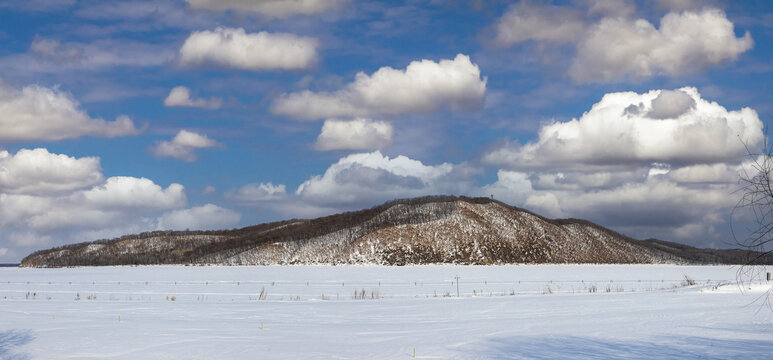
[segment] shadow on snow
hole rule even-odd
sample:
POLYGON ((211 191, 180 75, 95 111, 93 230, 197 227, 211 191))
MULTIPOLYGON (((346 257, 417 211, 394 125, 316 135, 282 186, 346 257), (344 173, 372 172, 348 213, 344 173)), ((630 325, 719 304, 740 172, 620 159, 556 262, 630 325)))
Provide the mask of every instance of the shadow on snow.
POLYGON ((683 359, 687 358, 714 359, 759 359, 773 354, 773 340, 751 340, 721 339, 701 337, 664 337, 652 342, 637 340, 630 341, 618 340, 609 340, 574 336, 562 337, 549 336, 545 337, 525 337, 493 339, 483 345, 484 349, 476 353, 485 358, 508 359, 557 359, 561 358, 584 359, 608 359, 612 358, 625 359, 683 359))
POLYGON ((27 330, 10 330, 6 331, 0 331, 0 360, 25 360, 30 358, 28 355, 16 352, 18 348, 31 342, 34 338, 31 331, 27 330))

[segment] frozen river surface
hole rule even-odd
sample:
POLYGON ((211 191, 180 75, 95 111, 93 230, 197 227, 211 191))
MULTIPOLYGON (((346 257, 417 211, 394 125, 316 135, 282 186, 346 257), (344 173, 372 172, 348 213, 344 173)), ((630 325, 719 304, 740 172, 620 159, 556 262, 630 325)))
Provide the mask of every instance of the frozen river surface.
POLYGON ((566 358, 604 359, 613 358, 646 359, 656 358, 765 359, 773 355, 773 311, 762 302, 771 286, 759 274, 751 284, 737 284, 735 266, 619 265, 523 265, 519 266, 408 266, 404 267, 348 266, 191 267, 181 266, 114 267, 47 269, 0 268, 0 359, 413 359, 543 359, 566 358))

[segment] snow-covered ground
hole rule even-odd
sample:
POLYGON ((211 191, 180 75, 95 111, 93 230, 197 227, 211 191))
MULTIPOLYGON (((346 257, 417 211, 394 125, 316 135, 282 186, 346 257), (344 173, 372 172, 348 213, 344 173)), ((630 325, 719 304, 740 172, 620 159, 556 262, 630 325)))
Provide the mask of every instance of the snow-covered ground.
POLYGON ((0 359, 78 359, 97 358, 120 359, 331 359, 398 359, 417 358, 517 358, 635 358, 673 358, 762 359, 773 355, 773 311, 759 301, 771 286, 759 275, 751 285, 738 286, 735 267, 722 266, 622 265, 524 265, 520 266, 414 266, 404 267, 342 266, 195 267, 175 266, 38 269, 0 268, 0 359))

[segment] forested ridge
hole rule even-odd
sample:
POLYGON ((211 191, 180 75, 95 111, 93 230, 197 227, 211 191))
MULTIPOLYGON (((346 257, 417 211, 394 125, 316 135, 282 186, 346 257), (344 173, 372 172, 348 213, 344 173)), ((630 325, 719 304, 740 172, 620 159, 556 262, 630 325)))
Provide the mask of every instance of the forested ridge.
MULTIPOLYGON (((170 264, 268 264, 371 263, 397 265, 429 263, 483 264, 526 263, 723 263, 744 264, 757 254, 739 250, 699 249, 681 244, 658 240, 636 240, 590 222, 578 219, 549 219, 492 199, 445 196, 430 196, 418 198, 394 200, 369 209, 342 213, 309 220, 294 219, 251 226, 239 229, 210 231, 156 231, 124 236, 114 239, 78 243, 35 252, 23 259, 21 266, 42 267, 170 264)), ((757 259, 759 263, 773 264, 773 259, 769 256, 757 259)))

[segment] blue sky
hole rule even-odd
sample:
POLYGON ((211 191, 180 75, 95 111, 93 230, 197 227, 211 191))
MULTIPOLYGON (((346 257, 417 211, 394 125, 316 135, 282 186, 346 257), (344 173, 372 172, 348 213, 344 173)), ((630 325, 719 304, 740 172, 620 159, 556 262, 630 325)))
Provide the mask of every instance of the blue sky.
POLYGON ((339 0, 257 1, 238 0, 116 1, 35 0, 0 2, 0 262, 15 262, 36 249, 151 230, 232 228, 287 218, 304 218, 369 207, 397 198, 434 194, 490 196, 547 216, 585 218, 637 238, 653 237, 705 247, 729 247, 731 211, 738 199, 738 174, 749 167, 742 141, 757 149, 762 143, 764 126, 771 122, 773 7, 768 1, 463 1, 372 2, 339 0))

